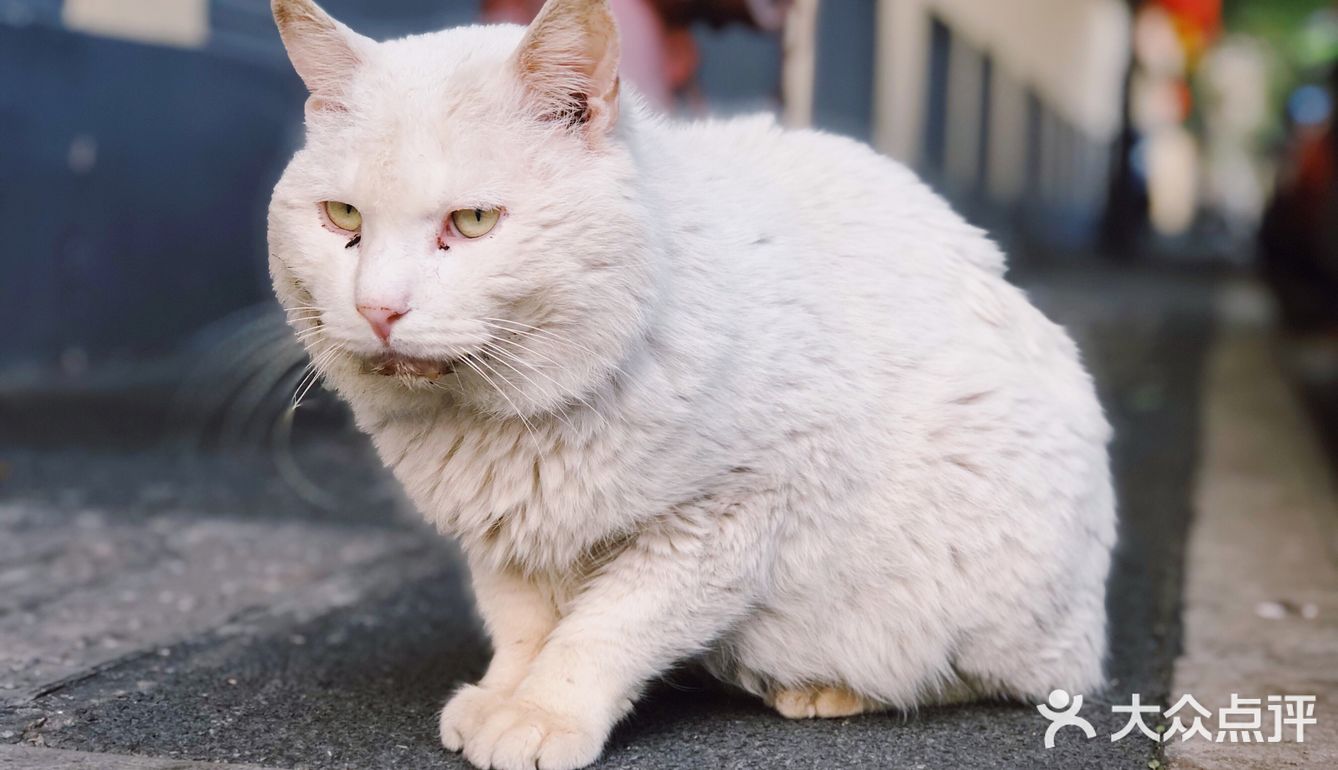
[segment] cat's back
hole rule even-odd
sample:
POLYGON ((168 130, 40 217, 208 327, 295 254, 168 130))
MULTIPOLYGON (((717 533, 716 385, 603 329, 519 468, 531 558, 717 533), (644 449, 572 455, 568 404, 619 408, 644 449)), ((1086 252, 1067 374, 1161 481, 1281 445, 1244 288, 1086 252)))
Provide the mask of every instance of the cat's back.
POLYGON ((795 382, 797 372, 811 372, 813 405, 838 392, 879 404, 879 416, 902 425, 918 419, 912 405, 953 400, 944 383, 1020 394, 1047 393, 1051 403, 1072 397, 1086 433, 1100 441, 1107 431, 1073 340, 1005 279, 1004 253, 979 229, 969 224, 910 170, 861 143, 822 132, 783 129, 767 116, 657 126, 648 164, 663 218, 671 223, 680 312, 700 318, 702 327, 722 329, 734 347, 728 360, 734 380, 757 376, 751 386, 765 390, 776 377, 795 382), (809 365, 814 359, 826 362, 817 372, 809 365))
MULTIPOLYGON (((1004 255, 980 230, 967 223, 909 169, 860 142, 823 131, 784 129, 768 114, 730 119, 657 123, 641 146, 642 163, 652 165, 656 196, 670 203, 677 220, 689 233, 700 227, 710 229, 718 243, 764 246, 787 243, 799 247, 786 251, 799 260, 818 262, 868 262, 861 267, 874 270, 906 268, 917 271, 927 261, 942 269, 945 261, 959 261, 1001 277, 1005 269, 1004 255)), ((762 247, 757 255, 774 265, 775 256, 762 247)))

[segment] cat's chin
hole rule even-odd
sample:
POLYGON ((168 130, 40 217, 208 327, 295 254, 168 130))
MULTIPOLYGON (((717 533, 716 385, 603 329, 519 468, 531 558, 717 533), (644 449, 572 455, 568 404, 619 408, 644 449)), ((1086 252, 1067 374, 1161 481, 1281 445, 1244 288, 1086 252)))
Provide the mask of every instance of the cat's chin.
POLYGON ((363 359, 361 368, 364 374, 401 378, 416 378, 433 381, 453 372, 457 361, 449 361, 415 358, 393 353, 387 353, 379 356, 363 359))

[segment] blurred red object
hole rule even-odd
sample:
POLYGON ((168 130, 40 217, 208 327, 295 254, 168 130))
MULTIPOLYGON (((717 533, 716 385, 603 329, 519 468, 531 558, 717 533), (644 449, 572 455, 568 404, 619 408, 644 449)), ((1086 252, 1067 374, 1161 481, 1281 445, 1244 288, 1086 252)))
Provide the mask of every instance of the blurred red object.
POLYGON ((1222 0, 1155 0, 1156 4, 1162 7, 1175 19, 1178 33, 1191 59, 1196 58, 1205 51, 1210 43, 1220 35, 1222 27, 1222 0))
POLYGON ((1222 25, 1222 0, 1158 0, 1159 4, 1178 19, 1207 33, 1215 35, 1222 25))
MULTIPOLYGON (((790 0, 610 0, 622 35, 622 72, 652 104, 665 109, 672 108, 678 96, 691 88, 699 62, 699 54, 691 30, 691 24, 701 21, 717 26, 738 22, 773 32, 782 26, 790 0)), ((529 23, 542 7, 544 0, 482 0, 483 19, 490 22, 529 23)))

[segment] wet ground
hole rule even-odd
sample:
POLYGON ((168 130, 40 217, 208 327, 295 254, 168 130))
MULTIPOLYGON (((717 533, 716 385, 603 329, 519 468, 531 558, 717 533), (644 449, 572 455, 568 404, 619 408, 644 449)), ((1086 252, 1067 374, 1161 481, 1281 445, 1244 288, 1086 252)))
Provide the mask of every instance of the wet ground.
MULTIPOLYGON (((163 403, 174 395, 145 376, 134 388, 0 393, 0 472, 0 742, 145 756, 309 768, 464 768, 435 742, 435 713, 455 684, 478 677, 488 656, 453 547, 419 524, 373 459, 365 441, 336 418, 299 421, 292 450, 269 450, 265 429, 225 440, 185 430, 189 420, 164 418, 163 403)), ((1108 707, 1138 691, 1146 702, 1164 702, 1181 634, 1177 615, 1199 432, 1200 379, 1213 326, 1210 282, 1190 276, 1040 274, 1023 278, 1041 305, 1078 337, 1118 435, 1113 454, 1121 506, 1121 538, 1110 589, 1111 691, 1082 711, 1098 730, 1094 741, 1065 730, 1056 749, 1042 746, 1046 722, 1031 705, 995 703, 813 723, 790 723, 684 669, 660 684, 613 737, 600 767, 672 768, 753 767, 1145 768, 1160 760, 1159 747, 1136 734, 1114 743, 1108 738, 1125 724, 1108 707)))

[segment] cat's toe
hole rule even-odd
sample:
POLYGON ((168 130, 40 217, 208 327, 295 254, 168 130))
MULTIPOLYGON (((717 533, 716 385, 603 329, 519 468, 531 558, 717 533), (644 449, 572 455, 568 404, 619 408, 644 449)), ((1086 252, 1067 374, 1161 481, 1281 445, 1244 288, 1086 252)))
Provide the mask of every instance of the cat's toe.
POLYGON ((546 736, 540 748, 537 765, 540 770, 576 770, 592 763, 599 757, 603 747, 604 740, 597 735, 581 730, 554 731, 546 736))
POLYGON ((604 743, 603 736, 574 717, 557 714, 517 700, 497 706, 485 716, 481 724, 464 740, 464 755, 475 767, 502 770, 576 770, 592 763, 598 758, 604 743))
MULTIPOLYGON (((535 768, 539 749, 546 736, 540 727, 518 719, 510 724, 504 731, 492 738, 490 751, 486 746, 480 746, 481 750, 488 752, 490 766, 499 770, 511 770, 521 768, 528 770, 535 768)), ((484 767, 489 765, 479 764, 484 767)))
POLYGON ((471 736, 475 733, 485 718, 495 710, 505 699, 495 691, 475 685, 466 685, 456 693, 442 710, 439 722, 440 740, 446 749, 457 752, 462 750, 471 736))

